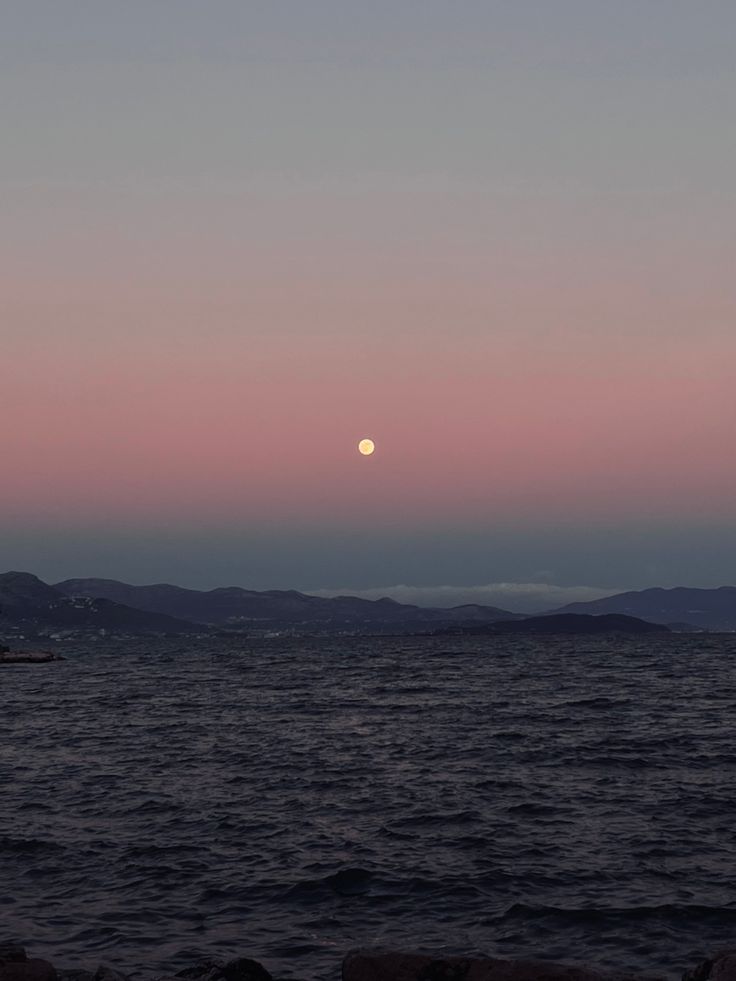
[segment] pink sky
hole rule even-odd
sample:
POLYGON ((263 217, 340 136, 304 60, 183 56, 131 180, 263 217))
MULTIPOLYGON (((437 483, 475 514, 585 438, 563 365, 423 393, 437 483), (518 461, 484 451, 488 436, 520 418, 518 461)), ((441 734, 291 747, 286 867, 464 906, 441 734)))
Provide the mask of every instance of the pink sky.
MULTIPOLYGON (((648 4, 559 4, 342 4, 275 4, 224 4, 216 18, 203 4, 183 3, 175 18, 128 6, 123 10, 43 0, 8 11, 0 111, 11 137, 0 162, 0 467, 0 535, 18 543, 13 561, 31 563, 69 530, 116 552, 104 529, 125 529, 146 539, 151 563, 162 553, 156 529, 176 526, 185 553, 187 530, 219 528, 225 538, 263 534, 261 561, 276 547, 285 560, 268 581, 299 586, 289 543, 312 535, 333 545, 331 564, 308 580, 326 588, 359 574, 366 588, 391 580, 401 555, 412 557, 405 573, 447 583, 446 542, 509 530, 577 528, 577 556, 564 575, 611 576, 609 558, 629 532, 630 581, 662 576, 681 530, 697 538, 704 523, 729 532, 736 507, 733 372, 736 361, 735 206, 733 6, 676 4, 664 22, 648 4), (586 566, 591 527, 616 528, 595 566, 586 566), (352 528, 376 547, 372 573, 346 535, 352 528), (672 529, 661 542, 637 545, 639 528, 658 522, 672 529), (366 434, 378 443, 374 458, 359 458, 355 443, 366 434), (432 534, 443 539, 430 559, 418 556, 432 534), (415 534, 411 544, 390 552, 403 532, 415 534)), ((478 544, 477 582, 505 581, 509 562, 524 576, 563 565, 510 537, 494 572, 482 565, 492 546, 478 544)), ((725 544, 718 567, 704 548, 699 569, 734 578, 725 544)), ((205 543, 191 561, 224 576, 205 543)), ((311 570, 316 552, 305 545, 299 569, 311 570)), ((466 576, 465 552, 459 550, 452 575, 466 576)), ((228 572, 258 585, 245 564, 228 572)))
POLYGON ((591 256, 578 247, 559 254, 544 246, 443 254, 436 243, 418 256, 398 247, 339 253, 335 244, 291 262, 272 250, 199 257, 169 241, 160 261, 150 242, 137 251, 107 233, 78 251, 40 250, 33 265, 19 257, 5 292, 5 315, 13 325, 0 372, 5 417, 14 421, 2 433, 2 509, 23 519, 60 513, 90 520, 170 517, 241 522, 423 524, 503 523, 523 517, 683 515, 732 514, 734 484, 732 366, 736 350, 723 291, 709 291, 723 273, 699 257, 666 246, 645 266, 641 248, 626 256, 608 247, 591 256), (375 438, 379 451, 368 461, 357 456, 354 445, 363 434, 375 438))

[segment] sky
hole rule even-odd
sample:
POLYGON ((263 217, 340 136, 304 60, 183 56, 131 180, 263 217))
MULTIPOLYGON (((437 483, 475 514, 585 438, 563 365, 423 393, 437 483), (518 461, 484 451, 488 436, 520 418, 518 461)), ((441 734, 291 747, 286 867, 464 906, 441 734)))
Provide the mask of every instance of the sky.
POLYGON ((90 575, 209 588, 218 585, 411 595, 416 599, 578 597, 652 585, 717 585, 735 582, 736 150, 736 7, 731 0, 371 0, 125 0, 10 0, 0 16, 0 119, 6 143, 0 161, 0 567, 30 570, 48 580, 90 575), (362 436, 375 439, 376 453, 362 458, 355 447, 362 436))

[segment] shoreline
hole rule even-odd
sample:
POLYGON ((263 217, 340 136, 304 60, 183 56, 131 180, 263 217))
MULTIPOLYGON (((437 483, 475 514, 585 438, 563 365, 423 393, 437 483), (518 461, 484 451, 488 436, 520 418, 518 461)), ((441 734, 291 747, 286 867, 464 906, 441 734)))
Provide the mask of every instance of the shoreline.
MULTIPOLYGON (((345 954, 340 969, 342 981, 665 981, 665 976, 653 973, 607 970, 586 964, 528 959, 507 959, 488 957, 437 956, 412 952, 358 949, 345 954)), ((29 957, 24 947, 12 942, 0 943, 0 981, 129 981, 130 976, 102 963, 94 972, 83 968, 59 968, 45 959, 29 957)), ((260 962, 248 957, 240 957, 227 961, 201 961, 170 975, 156 975, 156 981, 274 981, 273 976, 260 962)), ((681 974, 681 981, 736 981, 736 947, 722 949, 681 974)))

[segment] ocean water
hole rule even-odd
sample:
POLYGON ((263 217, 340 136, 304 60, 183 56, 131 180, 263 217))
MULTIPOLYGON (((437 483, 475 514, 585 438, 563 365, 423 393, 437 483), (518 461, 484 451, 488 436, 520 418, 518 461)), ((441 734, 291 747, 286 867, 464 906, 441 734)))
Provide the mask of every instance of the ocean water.
POLYGON ((0 668, 0 934, 63 966, 94 967, 102 960, 142 978, 174 972, 203 957, 254 956, 278 977, 337 981, 342 954, 363 945, 441 952, 544 957, 665 973, 672 978, 724 944, 736 942, 736 636, 670 636, 625 639, 447 638, 154 642, 70 650, 64 663, 0 668))

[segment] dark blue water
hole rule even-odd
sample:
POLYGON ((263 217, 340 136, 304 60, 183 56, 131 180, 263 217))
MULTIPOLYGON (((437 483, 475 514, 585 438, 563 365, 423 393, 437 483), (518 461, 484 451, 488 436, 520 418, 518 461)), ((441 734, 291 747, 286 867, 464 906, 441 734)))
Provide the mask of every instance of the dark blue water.
POLYGON ((95 966, 101 959, 141 975, 178 970, 199 957, 251 955, 281 977, 337 979, 341 955, 357 945, 547 957, 666 972, 673 976, 736 936, 736 637, 671 636, 628 640, 373 640, 162 643, 74 653, 60 663, 0 669, 0 932, 61 966, 95 966))

